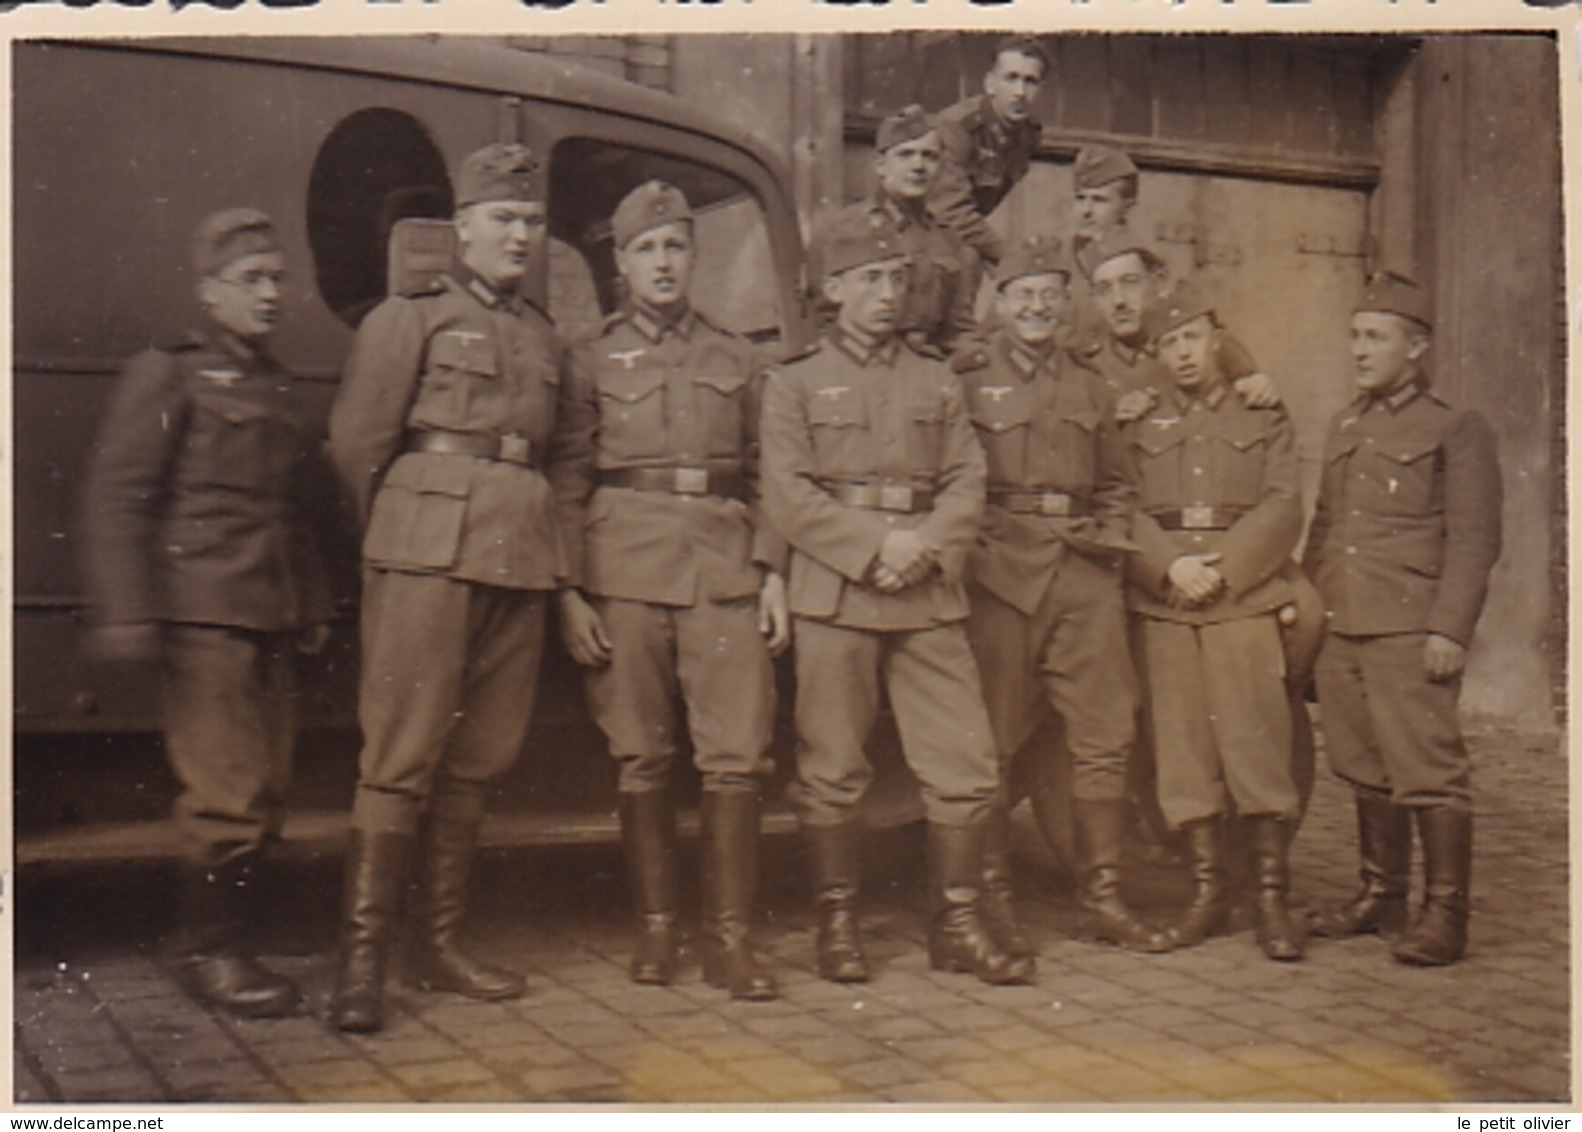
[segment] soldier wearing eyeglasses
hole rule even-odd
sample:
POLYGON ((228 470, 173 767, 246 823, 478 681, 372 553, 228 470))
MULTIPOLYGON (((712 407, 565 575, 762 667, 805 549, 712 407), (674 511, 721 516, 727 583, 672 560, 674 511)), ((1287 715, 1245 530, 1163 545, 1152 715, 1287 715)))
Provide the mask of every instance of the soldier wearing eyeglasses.
POLYGON ((316 504, 329 484, 319 445, 288 374, 269 349, 281 312, 285 263, 276 230, 263 212, 238 207, 213 214, 198 226, 191 251, 203 327, 176 348, 144 351, 129 363, 100 429, 86 495, 86 567, 96 624, 91 645, 105 660, 156 663, 162 676, 165 752, 182 788, 174 815, 186 845, 178 974, 192 995, 237 1015, 268 1018, 291 1013, 302 999, 294 984, 257 963, 247 942, 258 926, 253 900, 261 856, 280 835, 291 776, 298 704, 296 657, 323 648, 332 610, 323 574, 316 504))

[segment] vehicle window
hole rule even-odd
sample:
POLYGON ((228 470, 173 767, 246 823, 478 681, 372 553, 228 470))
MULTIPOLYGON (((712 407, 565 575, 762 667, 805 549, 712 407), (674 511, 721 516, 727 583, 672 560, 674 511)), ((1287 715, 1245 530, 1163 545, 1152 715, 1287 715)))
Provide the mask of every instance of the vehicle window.
POLYGON ((593 274, 587 261, 575 247, 553 236, 547 246, 549 311, 563 340, 567 342, 575 342, 595 335, 604 316, 593 274))
POLYGON ((308 232, 319 294, 341 320, 355 329, 365 314, 385 296, 388 235, 395 221, 409 217, 444 218, 453 213, 453 196, 443 156, 420 121, 404 112, 382 108, 357 111, 335 126, 318 153, 309 181, 307 209, 308 232))

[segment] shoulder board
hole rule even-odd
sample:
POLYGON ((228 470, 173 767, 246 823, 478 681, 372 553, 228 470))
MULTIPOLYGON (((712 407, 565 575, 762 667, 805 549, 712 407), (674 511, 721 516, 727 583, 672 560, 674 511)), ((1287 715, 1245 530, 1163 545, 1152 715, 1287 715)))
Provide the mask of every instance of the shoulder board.
POLYGON ((989 365, 990 359, 988 350, 985 346, 979 345, 956 351, 950 358, 950 366, 957 374, 964 374, 977 371, 985 368, 989 365))
POLYGON ((1457 407, 1438 392, 1432 388, 1424 388, 1423 393, 1427 398, 1443 408, 1451 410, 1455 410, 1457 407))
POLYGON ((942 362, 948 360, 945 352, 938 346, 926 340, 919 333, 914 341, 903 335, 900 342, 902 348, 919 357, 933 361, 942 362))
POLYGON ((697 321, 710 330, 722 336, 732 339, 738 339, 742 336, 720 324, 694 307, 693 314, 697 321))
POLYGON ((409 285, 394 293, 400 297, 407 298, 416 298, 437 296, 445 292, 446 286, 443 277, 432 276, 427 278, 414 278, 409 285))
POLYGON ((777 368, 800 362, 818 355, 822 348, 822 341, 814 341, 788 354, 776 363, 777 368))

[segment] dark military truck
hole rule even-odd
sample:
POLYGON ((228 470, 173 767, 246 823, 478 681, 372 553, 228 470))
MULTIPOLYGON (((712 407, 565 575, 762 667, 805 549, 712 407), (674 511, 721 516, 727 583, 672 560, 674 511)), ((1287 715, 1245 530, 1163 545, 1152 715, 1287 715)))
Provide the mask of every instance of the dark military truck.
MULTIPOLYGON (((14 719, 21 862, 51 852, 31 849, 26 828, 44 812, 48 825, 163 813, 159 781, 116 782, 130 750, 151 750, 158 724, 157 672, 94 663, 83 649, 88 617, 79 570, 78 516, 84 469, 103 406, 125 359, 144 346, 179 340, 193 309, 187 246, 195 222, 217 208, 246 205, 264 209, 277 223, 290 269, 275 349, 302 384, 322 425, 356 325, 387 292, 391 229, 404 218, 448 218, 454 207, 449 173, 464 155, 491 141, 523 141, 546 161, 551 240, 525 287, 569 337, 589 331, 619 300, 607 219, 625 192, 653 176, 678 184, 697 210, 701 252, 693 298, 720 323, 791 350, 810 340, 814 327, 798 296, 803 253, 785 171, 754 138, 671 97, 558 60, 493 44, 435 39, 247 39, 21 42, 13 48, 14 510, 14 719)), ((509 810, 531 816, 545 837, 596 835, 613 804, 613 771, 583 707, 580 677, 552 641, 530 749, 507 785, 509 810)), ((331 646, 306 673, 304 772, 327 760, 344 769, 345 796, 327 788, 311 804, 327 813, 348 805, 356 748, 356 533, 338 531, 338 615, 331 646)))

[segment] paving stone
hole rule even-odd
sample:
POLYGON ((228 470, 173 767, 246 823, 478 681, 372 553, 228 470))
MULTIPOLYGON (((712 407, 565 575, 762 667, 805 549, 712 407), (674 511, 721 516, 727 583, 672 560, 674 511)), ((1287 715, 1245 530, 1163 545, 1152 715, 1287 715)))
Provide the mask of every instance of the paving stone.
POLYGON ((732 1063, 728 1068, 736 1077, 776 1100, 812 1099, 841 1092, 847 1087, 840 1078, 818 1067, 793 1057, 773 1057, 769 1058, 747 1059, 732 1063))
POLYGON ((953 1077, 976 1088, 985 1089, 991 1086, 1014 1084, 1038 1080, 1044 1075, 1025 1061, 1001 1056, 988 1060, 959 1062, 952 1066, 950 1072, 953 1077))
POLYGON ((117 1100, 130 1102, 139 1099, 164 1098, 166 1086, 142 1067, 132 1064, 124 1064, 118 1067, 102 1070, 91 1074, 56 1080, 63 1101, 117 1100))
POLYGON ((568 1101, 574 1093, 592 1088, 610 1087, 619 1090, 624 1100, 625 1094, 624 1078, 608 1069, 584 1061, 574 1065, 540 1068, 527 1071, 520 1075, 527 1099, 550 1101, 568 1101))
POLYGON ((1037 1049, 1025 1050, 1020 1054, 1021 1058, 1042 1071, 1057 1075, 1070 1075, 1078 1077, 1089 1069, 1112 1067, 1120 1064, 1119 1058, 1110 1053, 1064 1042, 1037 1049))
POLYGON ((1076 1085, 1057 1078, 1046 1078, 1037 1081, 983 1086, 983 1092, 995 1101, 1006 1104, 1050 1105, 1092 1103, 1102 1102, 1103 1098, 1076 1085))
POLYGON ((958 1063, 975 1060, 986 1060, 994 1055, 993 1049, 975 1038, 957 1034, 899 1039, 891 1043, 896 1053, 920 1062, 945 1070, 950 1070, 958 1063))
POLYGON ((388 1073, 417 1101, 429 1101, 442 1099, 468 1086, 495 1083, 499 1080, 489 1069, 470 1060, 455 1058, 450 1060, 393 1066, 388 1073))
POLYGON ((839 1075, 848 1081, 875 1091, 901 1084, 925 1081, 937 1077, 937 1070, 901 1056, 891 1056, 867 1062, 851 1063, 840 1068, 839 1075))
POLYGON ((1294 1068, 1280 1072, 1282 1078, 1300 1087, 1318 1092, 1329 1101, 1341 1103, 1367 1103, 1398 1099, 1404 1091, 1399 1083, 1351 1065, 1338 1062, 1331 1062, 1326 1064, 1294 1068))
POLYGON ((926 1082, 893 1086, 879 1091, 879 1096, 886 1100, 901 1104, 971 1104, 983 1101, 987 1095, 983 1091, 959 1082, 935 1080, 926 1082))

